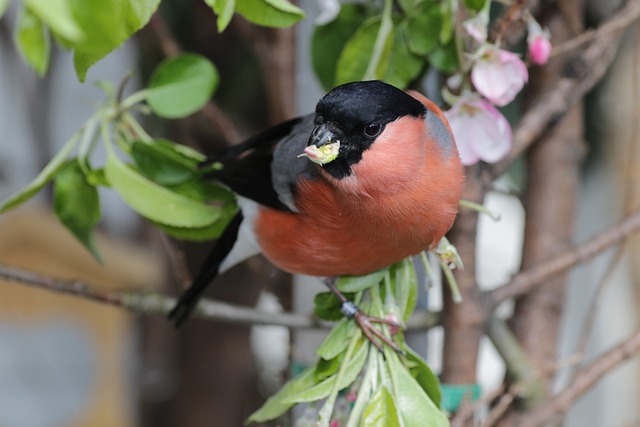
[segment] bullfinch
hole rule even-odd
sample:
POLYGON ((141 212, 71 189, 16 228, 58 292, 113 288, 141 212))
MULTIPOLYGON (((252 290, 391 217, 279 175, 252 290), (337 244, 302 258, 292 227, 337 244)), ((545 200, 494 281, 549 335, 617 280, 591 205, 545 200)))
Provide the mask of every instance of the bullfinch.
MULTIPOLYGON (((237 194, 240 208, 219 239, 190 287, 183 293, 169 316, 178 326, 186 319, 207 286, 216 276, 249 256, 261 253, 276 266, 288 272, 330 278, 342 275, 361 275, 373 272, 405 258, 433 248, 450 228, 457 213, 464 180, 463 170, 451 130, 441 110, 432 102, 417 92, 406 92, 380 81, 362 81, 344 84, 333 89, 318 102, 315 113, 287 121, 208 159, 208 163, 219 162, 225 166, 211 173, 211 178, 225 185, 237 194)), ((396 349, 371 323, 388 321, 367 316, 339 293, 332 281, 327 280, 329 287, 343 302, 343 314, 354 318, 373 343, 372 333, 396 349)))

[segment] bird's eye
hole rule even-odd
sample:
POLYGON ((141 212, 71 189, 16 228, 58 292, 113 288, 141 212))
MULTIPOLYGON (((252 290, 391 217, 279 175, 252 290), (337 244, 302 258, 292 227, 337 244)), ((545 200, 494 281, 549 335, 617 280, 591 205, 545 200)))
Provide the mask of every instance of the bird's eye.
POLYGON ((380 132, 382 128, 381 124, 378 122, 372 122, 365 127, 364 131, 365 135, 369 137, 373 137, 377 136, 380 132))

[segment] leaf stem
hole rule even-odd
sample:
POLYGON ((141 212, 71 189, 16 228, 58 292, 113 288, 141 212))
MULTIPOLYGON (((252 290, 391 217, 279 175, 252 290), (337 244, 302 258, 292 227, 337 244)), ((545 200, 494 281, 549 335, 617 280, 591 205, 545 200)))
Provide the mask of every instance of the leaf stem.
POLYGON ((132 94, 122 101, 120 105, 120 109, 124 111, 128 111, 132 107, 137 104, 145 100, 149 95, 151 91, 148 89, 144 89, 139 91, 132 94))
POLYGON ((124 123, 129 129, 125 128, 125 130, 130 131, 128 136, 132 136, 134 140, 139 139, 143 141, 148 143, 153 142, 153 138, 149 135, 133 116, 133 115, 127 112, 122 117, 124 123))
POLYGON ((383 10, 381 20, 381 24, 375 41, 373 50, 364 76, 364 80, 370 80, 382 77, 377 75, 376 71, 381 60, 389 36, 393 28, 391 16, 393 0, 384 0, 383 10))
POLYGON ((114 155, 113 146, 111 138, 108 127, 109 123, 108 119, 103 117, 100 123, 100 135, 103 141, 108 155, 114 155))
POLYGON ((83 133, 79 144, 78 153, 78 159, 80 167, 85 175, 89 175, 90 171, 87 159, 94 149, 98 140, 96 131, 99 123, 100 115, 100 111, 87 120, 81 129, 83 133))
POLYGON ((459 205, 462 207, 474 210, 480 213, 484 214, 488 216, 495 221, 499 221, 501 219, 501 215, 488 209, 483 205, 466 200, 460 200, 459 205))
POLYGON ((445 261, 439 260, 440 265, 443 272, 451 290, 452 294, 452 298, 455 303, 462 303, 463 299, 461 294, 456 280, 451 270, 445 261))

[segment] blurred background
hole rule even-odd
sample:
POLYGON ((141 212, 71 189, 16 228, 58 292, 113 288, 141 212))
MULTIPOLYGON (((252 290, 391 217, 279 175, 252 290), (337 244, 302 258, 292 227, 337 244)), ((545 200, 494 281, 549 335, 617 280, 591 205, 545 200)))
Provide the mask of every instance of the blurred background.
MULTIPOLYGON (((282 384, 291 363, 294 367, 308 362, 325 331, 290 331, 276 327, 242 327, 193 319, 177 331, 163 317, 137 317, 116 308, 0 281, 0 427, 186 426, 241 426, 245 418, 282 384)), ((164 135, 209 153, 282 120, 312 111, 322 92, 310 67, 309 42, 318 5, 309 0, 299 2, 309 18, 290 30, 271 30, 254 26, 236 18, 224 34, 217 33, 211 8, 200 0, 162 0, 162 21, 153 20, 151 26, 89 70, 86 85, 77 82, 70 53, 55 48, 49 73, 41 80, 23 64, 12 44, 12 13, 0 21, 0 200, 26 185, 89 115, 103 93, 90 83, 99 80, 118 82, 131 70, 134 74, 130 92, 147 80, 150 71, 165 55, 159 33, 170 30, 183 50, 199 52, 211 58, 222 74, 215 101, 227 113, 240 133, 237 140, 225 140, 202 115, 172 122, 147 122, 152 134, 164 135)), ((197 269, 210 245, 170 241, 126 206, 113 191, 102 191, 103 215, 98 242, 105 260, 100 266, 50 213, 50 188, 22 208, 0 217, 0 263, 60 277, 77 278, 112 289, 150 289, 176 295, 182 286, 173 266, 172 249, 179 246, 192 270, 197 269)), ((589 154, 584 168, 575 240, 580 242, 611 223, 640 197, 639 155, 640 87, 640 48, 637 28, 630 30, 611 70, 587 99, 584 111, 589 154)), ((272 311, 291 310, 309 314, 319 285, 304 277, 290 278, 258 257, 227 273, 207 295, 213 298, 272 311)), ((519 268, 525 215, 519 196, 498 191, 488 196, 486 205, 503 216, 499 223, 482 218, 477 252, 480 284, 489 289, 503 283, 519 268)), ((637 326, 640 301, 635 285, 639 276, 638 239, 629 242, 630 252, 615 267, 611 284, 604 293, 587 354, 596 354, 629 334, 637 326)), ((591 391, 564 420, 567 426, 640 425, 640 366, 635 361, 616 371, 591 391)), ((590 278, 600 277, 615 254, 613 250, 573 272, 563 323, 559 357, 573 354, 592 294, 590 278)), ((499 386, 505 371, 489 342, 485 342, 479 363, 480 383, 486 391, 499 386)), ((415 344, 437 371, 440 365, 441 332, 416 333, 415 344)), ((586 5, 586 21, 595 25, 611 12, 618 2, 590 1, 586 5)), ((422 302, 438 309, 440 296, 434 293, 422 302)), ((506 181, 510 189, 518 182, 506 181)))

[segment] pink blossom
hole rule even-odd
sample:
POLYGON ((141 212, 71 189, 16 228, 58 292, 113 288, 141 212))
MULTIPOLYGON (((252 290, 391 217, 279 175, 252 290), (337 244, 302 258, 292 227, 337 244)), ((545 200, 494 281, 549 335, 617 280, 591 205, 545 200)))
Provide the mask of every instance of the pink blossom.
POLYGON ((477 91, 495 105, 500 106, 504 106, 511 102, 522 89, 524 85, 528 80, 528 73, 526 65, 516 54, 503 50, 491 45, 486 45, 481 51, 478 58, 473 67, 471 74, 471 79, 477 91))
POLYGON ((331 427, 339 427, 339 425, 338 421, 334 419, 334 420, 331 421, 330 426, 331 427))
POLYGON ((495 107, 485 100, 481 99, 473 99, 468 96, 462 96, 451 109, 445 112, 455 138, 461 160, 464 165, 472 165, 481 160, 490 163, 498 162, 510 151, 512 143, 511 127, 506 119, 495 107))

